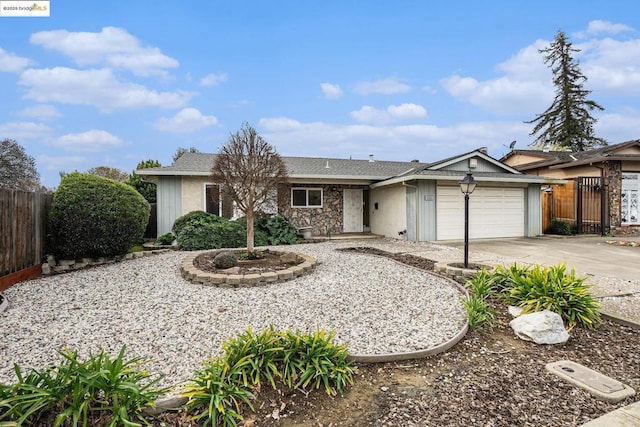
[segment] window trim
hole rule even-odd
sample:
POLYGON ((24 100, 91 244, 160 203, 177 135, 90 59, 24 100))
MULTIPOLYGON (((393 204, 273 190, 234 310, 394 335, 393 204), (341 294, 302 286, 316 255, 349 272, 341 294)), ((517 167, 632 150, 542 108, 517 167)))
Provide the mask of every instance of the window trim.
POLYGON ((291 187, 290 198, 290 202, 291 208, 302 209, 314 209, 323 208, 324 196, 323 198, 324 191, 323 193, 323 188, 313 187, 291 187), (305 205, 294 205, 294 199, 293 195, 295 190, 305 190, 305 205), (309 190, 314 191, 320 191, 320 205, 309 205, 309 190))

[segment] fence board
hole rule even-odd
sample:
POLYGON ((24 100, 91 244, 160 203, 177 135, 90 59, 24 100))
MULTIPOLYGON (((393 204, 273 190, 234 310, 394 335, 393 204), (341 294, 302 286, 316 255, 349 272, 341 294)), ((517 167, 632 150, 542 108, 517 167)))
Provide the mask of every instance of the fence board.
POLYGON ((46 228, 47 218, 52 196, 46 193, 17 191, 0 189, 0 277, 15 273, 21 270, 40 264, 45 251, 46 228))

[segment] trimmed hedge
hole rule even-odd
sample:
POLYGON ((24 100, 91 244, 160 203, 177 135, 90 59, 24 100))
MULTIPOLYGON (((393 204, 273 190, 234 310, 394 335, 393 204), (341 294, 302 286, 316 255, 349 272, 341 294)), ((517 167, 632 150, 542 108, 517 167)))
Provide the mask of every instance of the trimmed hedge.
POLYGON ((150 214, 150 205, 136 190, 126 184, 98 176, 75 172, 65 176, 54 194, 49 217, 49 248, 52 254, 62 259, 73 259, 83 257, 108 257, 125 254, 136 244, 142 240, 150 214))
POLYGON ((196 250, 243 247, 246 246, 246 230, 242 225, 203 211, 195 211, 178 218, 174 223, 173 229, 175 234, 177 230, 177 241, 180 249, 187 250, 196 250))

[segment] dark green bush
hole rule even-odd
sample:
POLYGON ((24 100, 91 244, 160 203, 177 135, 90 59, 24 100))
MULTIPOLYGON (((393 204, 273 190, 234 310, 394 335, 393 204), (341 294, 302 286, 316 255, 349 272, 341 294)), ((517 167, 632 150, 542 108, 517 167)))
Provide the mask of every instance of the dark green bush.
POLYGON ((297 231, 291 224, 287 218, 279 214, 268 217, 259 219, 256 223, 256 229, 264 232, 267 236, 268 245, 294 244, 297 240, 297 231))
POLYGON ((174 235, 171 233, 166 233, 166 234, 159 236, 156 240, 155 244, 158 245, 171 245, 175 239, 174 235))
POLYGON ((547 234, 566 235, 570 235, 574 234, 572 229, 572 225, 568 222, 563 220, 553 219, 550 225, 546 231, 547 234))
POLYGON ((173 234, 177 236, 179 235, 185 226, 197 226, 207 224, 214 224, 219 222, 224 219, 214 214, 209 213, 202 211, 192 211, 176 219, 174 222, 172 229, 173 234))
POLYGON ((177 237, 179 247, 184 250, 195 250, 242 247, 246 245, 246 230, 239 224, 219 217, 219 222, 211 223, 205 223, 194 225, 188 225, 182 228, 177 237))
POLYGON ((126 254, 130 248, 141 241, 149 219, 150 205, 138 192, 128 185, 98 176, 74 172, 65 176, 54 194, 49 217, 49 249, 52 254, 60 258, 68 258, 111 256, 126 254))

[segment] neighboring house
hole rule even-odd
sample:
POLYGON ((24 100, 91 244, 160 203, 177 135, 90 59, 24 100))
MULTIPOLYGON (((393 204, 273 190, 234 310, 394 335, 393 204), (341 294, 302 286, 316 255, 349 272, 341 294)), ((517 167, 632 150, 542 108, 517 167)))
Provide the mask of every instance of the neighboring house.
MULTIPOLYGON (((638 210, 638 195, 640 191, 640 139, 617 144, 580 152, 524 150, 513 150, 501 159, 503 163, 528 174, 544 176, 575 181, 574 192, 581 194, 589 187, 601 192, 599 197, 592 197, 592 202, 584 201, 582 211, 576 213, 576 217, 580 216, 584 210, 584 216, 593 215, 586 212, 587 204, 593 205, 596 210, 601 210, 604 214, 603 222, 609 228, 601 230, 617 235, 640 234, 640 218, 638 210)), ((575 210, 580 204, 576 202, 575 210)))
MULTIPOLYGON (((277 196, 278 211, 287 217, 296 228, 311 227, 313 235, 329 235, 367 232, 397 238, 425 241, 462 239, 464 218, 463 197, 458 184, 469 170, 479 184, 470 198, 470 238, 534 236, 541 234, 541 186, 564 181, 524 174, 487 155, 484 148, 433 163, 380 161, 375 159, 361 160, 322 158, 284 157, 289 173, 288 182, 279 188, 277 196)), ((227 217, 235 216, 232 204, 211 177, 210 170, 216 155, 201 153, 185 153, 172 166, 139 170, 136 173, 157 184, 158 220, 158 234, 169 232, 175 219, 191 211, 203 210, 227 217)))

